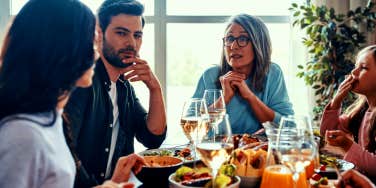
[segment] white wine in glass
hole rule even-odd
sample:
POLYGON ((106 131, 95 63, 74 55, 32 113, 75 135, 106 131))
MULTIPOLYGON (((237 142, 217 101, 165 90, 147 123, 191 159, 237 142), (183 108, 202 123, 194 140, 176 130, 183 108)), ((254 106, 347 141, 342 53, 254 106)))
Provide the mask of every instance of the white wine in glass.
POLYGON ((181 120, 181 126, 185 135, 192 144, 200 142, 205 135, 206 135, 209 130, 209 126, 207 121, 202 119, 203 118, 189 117, 182 117, 181 120))
POLYGON ((227 160, 233 149, 233 145, 229 143, 213 142, 215 143, 202 143, 197 145, 197 151, 200 153, 201 159, 206 165, 211 167, 212 168, 219 169, 222 164, 227 160))
POLYGON ((204 163, 206 165, 212 170, 212 175, 213 179, 212 184, 214 188, 215 180, 218 170, 223 163, 228 160, 229 156, 230 156, 234 146, 233 143, 231 127, 228 119, 228 115, 225 115, 222 122, 218 124, 219 131, 215 131, 212 129, 202 141, 202 142, 197 144, 196 147, 197 152, 200 154, 201 159, 204 163))
POLYGON ((180 122, 180 124, 184 133, 189 141, 189 146, 193 152, 194 160, 196 160, 196 156, 195 145, 200 142, 207 133, 209 129, 209 125, 207 121, 207 117, 208 117, 207 111, 206 104, 203 99, 197 98, 189 98, 184 104, 180 122))
POLYGON ((218 124, 223 121, 222 120, 226 113, 226 107, 224 99, 222 90, 218 89, 206 89, 204 93, 203 98, 205 101, 208 110, 210 127, 211 126, 215 131, 219 131, 217 129, 218 124))
POLYGON ((209 116, 209 121, 211 122, 208 122, 216 126, 219 122, 221 122, 223 118, 226 113, 226 110, 222 108, 223 109, 210 109, 212 110, 208 112, 209 116))

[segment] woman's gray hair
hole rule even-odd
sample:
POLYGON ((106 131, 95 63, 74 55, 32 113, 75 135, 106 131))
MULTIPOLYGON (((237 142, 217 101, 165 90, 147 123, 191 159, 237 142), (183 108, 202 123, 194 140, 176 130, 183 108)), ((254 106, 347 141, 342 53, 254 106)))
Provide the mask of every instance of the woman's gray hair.
MULTIPOLYGON (((271 43, 268 29, 261 19, 247 14, 240 14, 232 17, 229 20, 226 30, 234 23, 241 25, 242 27, 248 34, 253 47, 251 50, 254 52, 254 59, 252 64, 251 62, 252 70, 249 76, 251 79, 251 83, 250 88, 260 92, 264 90, 263 84, 270 66, 271 62, 271 43)), ((221 67, 219 77, 225 74, 232 69, 229 65, 226 59, 225 55, 225 51, 226 50, 222 49, 222 56, 220 65, 221 67)), ((218 80, 218 85, 220 88, 220 84, 218 80)))

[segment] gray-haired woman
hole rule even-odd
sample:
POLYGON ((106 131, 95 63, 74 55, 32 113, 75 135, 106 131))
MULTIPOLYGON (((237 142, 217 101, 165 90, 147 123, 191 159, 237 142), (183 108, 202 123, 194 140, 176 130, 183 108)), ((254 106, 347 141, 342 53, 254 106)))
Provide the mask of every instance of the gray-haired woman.
POLYGON ((226 105, 226 110, 229 115, 233 133, 253 133, 262 127, 261 123, 268 121, 273 121, 278 123, 282 115, 293 115, 292 105, 289 100, 283 74, 280 68, 277 64, 271 62, 271 44, 268 30, 265 24, 259 18, 245 14, 239 14, 231 18, 226 28, 223 40, 223 48, 221 62, 220 66, 215 66, 208 69, 204 72, 199 81, 193 97, 202 97, 205 89, 222 89, 226 105))

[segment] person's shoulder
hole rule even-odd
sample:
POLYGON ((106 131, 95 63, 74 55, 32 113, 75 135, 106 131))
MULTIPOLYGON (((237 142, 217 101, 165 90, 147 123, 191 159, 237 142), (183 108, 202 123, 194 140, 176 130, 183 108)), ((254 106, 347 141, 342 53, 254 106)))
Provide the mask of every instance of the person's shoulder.
POLYGON ((5 122, 1 124, 0 131, 0 143, 11 143, 11 145, 15 146, 19 149, 21 149, 26 153, 34 152, 42 149, 45 142, 43 139, 43 127, 37 124, 33 125, 30 121, 20 120, 11 120, 5 122))
POLYGON ((203 75, 210 76, 218 76, 218 75, 220 71, 220 67, 217 65, 213 65, 211 66, 204 71, 203 75))
POLYGON ((273 79, 277 77, 283 77, 283 73, 281 67, 277 64, 273 62, 270 65, 268 75, 269 76, 273 79))
POLYGON ((272 62, 270 65, 270 72, 274 72, 272 73, 277 72, 282 72, 282 70, 280 66, 276 63, 272 62))
POLYGON ((71 92, 70 97, 66 106, 65 105, 65 109, 69 109, 71 105, 77 106, 75 105, 80 104, 81 104, 86 102, 88 99, 94 95, 94 88, 99 87, 98 85, 98 81, 96 81, 93 79, 92 85, 88 87, 83 88, 79 87, 77 87, 71 92))

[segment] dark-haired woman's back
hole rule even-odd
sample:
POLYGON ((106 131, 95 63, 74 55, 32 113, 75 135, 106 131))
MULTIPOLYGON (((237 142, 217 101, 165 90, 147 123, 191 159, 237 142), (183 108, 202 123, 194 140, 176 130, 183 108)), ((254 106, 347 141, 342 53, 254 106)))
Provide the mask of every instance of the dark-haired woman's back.
POLYGON ((73 158, 69 157, 71 154, 67 145, 63 134, 61 112, 44 112, 46 113, 24 114, 17 114, 4 118, 0 123, 0 144, 0 160, 1 167, 0 174, 0 187, 17 187, 40 188, 60 188, 73 187, 76 169, 73 158), (45 126, 53 122, 52 126, 45 126), (54 120, 56 115, 56 120, 54 120))
POLYGON ((0 57, 0 167, 0 188, 66 188, 73 187, 76 169, 75 162, 69 149, 63 133, 62 114, 63 109, 69 98, 70 92, 76 87, 90 87, 93 74, 94 51, 93 46, 95 33, 95 17, 90 9, 77 0, 29 0, 15 17, 9 30, 6 35, 0 57))

